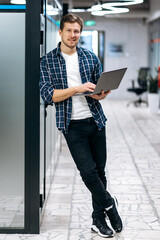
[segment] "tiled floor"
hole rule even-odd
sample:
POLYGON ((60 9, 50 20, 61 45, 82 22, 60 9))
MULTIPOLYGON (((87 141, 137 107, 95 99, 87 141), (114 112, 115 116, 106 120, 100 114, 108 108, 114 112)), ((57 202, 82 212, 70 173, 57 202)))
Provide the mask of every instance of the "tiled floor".
MULTIPOLYGON (((107 171, 109 191, 119 199, 119 211, 123 219, 124 225, 124 230, 119 234, 115 234, 113 240, 160 240, 160 115, 151 115, 146 107, 135 108, 134 106, 126 107, 126 102, 122 101, 106 100, 102 102, 106 114, 108 118, 107 128, 108 156, 107 171)), ((81 180, 66 146, 64 140, 61 154, 48 200, 45 208, 40 235, 0 235, 0 240, 64 240, 98 240, 103 239, 96 234, 90 232, 91 220, 91 200, 89 191, 85 187, 81 180)))

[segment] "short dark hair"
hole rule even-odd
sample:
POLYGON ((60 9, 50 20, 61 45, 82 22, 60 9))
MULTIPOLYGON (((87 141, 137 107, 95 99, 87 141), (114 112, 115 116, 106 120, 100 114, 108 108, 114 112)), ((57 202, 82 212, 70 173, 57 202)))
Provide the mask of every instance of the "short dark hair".
POLYGON ((64 26, 64 25, 67 21, 69 23, 73 23, 77 22, 80 26, 80 30, 82 33, 83 25, 83 21, 78 15, 71 13, 64 15, 61 20, 60 25, 60 29, 63 30, 64 26))

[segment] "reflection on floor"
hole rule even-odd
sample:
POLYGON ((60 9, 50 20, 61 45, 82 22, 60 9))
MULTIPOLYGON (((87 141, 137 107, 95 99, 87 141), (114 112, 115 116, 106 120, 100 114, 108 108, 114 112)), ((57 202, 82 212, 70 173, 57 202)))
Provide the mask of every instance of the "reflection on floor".
MULTIPOLYGON (((160 114, 156 116, 150 114, 148 109, 145 107, 136 108, 132 106, 126 108, 126 102, 122 101, 105 100, 102 102, 106 114, 108 118, 107 129, 108 155, 107 171, 108 179, 108 187, 110 192, 118 198, 119 202, 119 211, 123 219, 124 225, 124 230, 119 234, 115 234, 113 240, 160 240, 160 146, 160 114)), ((63 140, 62 153, 55 174, 53 183, 45 209, 41 229, 41 235, 0 235, 0 240, 52 240, 97 240, 104 239, 95 234, 90 232, 91 220, 91 200, 89 192, 85 187, 81 180, 66 146, 63 140)))
POLYGON ((0 197, 0 228, 11 227, 15 228, 13 227, 23 228, 24 226, 24 201, 22 198, 22 196, 2 196, 4 197, 0 197))

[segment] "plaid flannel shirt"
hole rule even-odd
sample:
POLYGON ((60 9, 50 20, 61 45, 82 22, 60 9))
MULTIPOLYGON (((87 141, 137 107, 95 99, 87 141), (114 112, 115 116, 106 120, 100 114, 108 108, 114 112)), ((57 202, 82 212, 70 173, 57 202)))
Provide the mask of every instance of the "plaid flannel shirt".
MULTIPOLYGON (((56 48, 44 56, 42 58, 40 65, 40 82, 39 84, 41 97, 45 103, 50 104, 53 102, 52 99, 54 89, 64 89, 68 88, 66 66, 65 61, 61 53, 60 46, 60 42, 56 48)), ((99 60, 95 54, 81 47, 77 47, 80 74, 81 78, 83 84, 87 82, 91 82, 95 84, 97 83, 97 81, 101 74, 101 65, 99 60)), ((71 97, 63 101, 55 103, 56 111, 56 122, 57 128, 63 132, 67 133, 69 125, 71 119, 72 109, 72 97, 71 97)), ((99 130, 105 126, 106 118, 104 114, 100 102, 90 97, 85 96, 88 103, 89 108, 96 123, 99 130)))

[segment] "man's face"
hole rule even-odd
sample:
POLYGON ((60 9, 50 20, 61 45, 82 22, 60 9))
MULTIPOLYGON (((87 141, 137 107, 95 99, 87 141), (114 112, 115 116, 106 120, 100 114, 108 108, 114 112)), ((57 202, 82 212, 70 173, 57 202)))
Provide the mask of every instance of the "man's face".
POLYGON ((64 45, 70 48, 74 48, 78 43, 81 33, 80 29, 81 29, 79 24, 77 22, 73 23, 67 23, 67 21, 64 25, 64 27, 62 31, 60 28, 59 33, 61 37, 61 39, 64 45))

